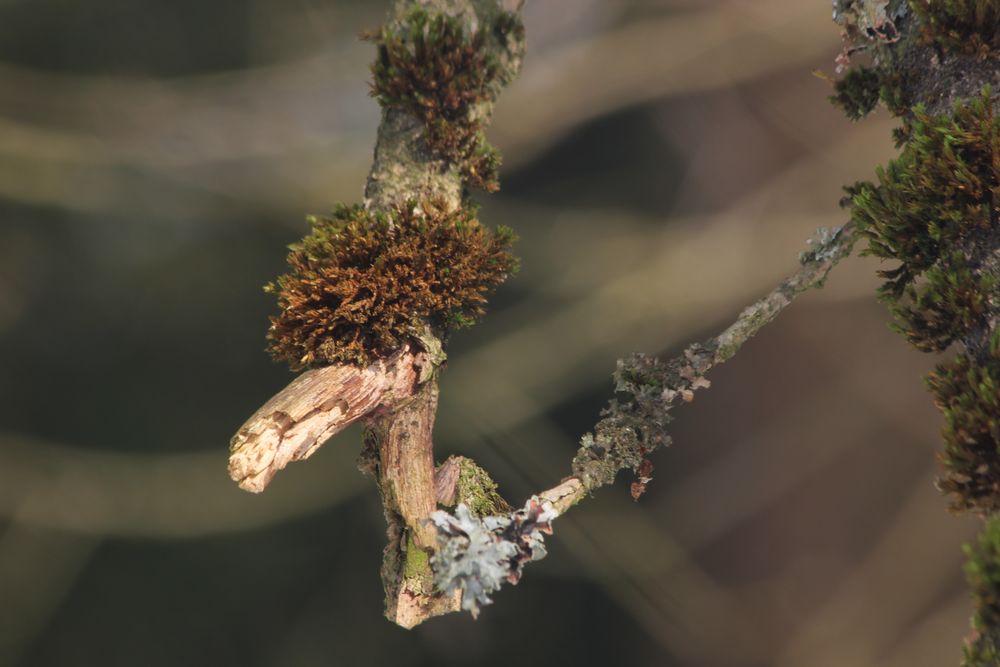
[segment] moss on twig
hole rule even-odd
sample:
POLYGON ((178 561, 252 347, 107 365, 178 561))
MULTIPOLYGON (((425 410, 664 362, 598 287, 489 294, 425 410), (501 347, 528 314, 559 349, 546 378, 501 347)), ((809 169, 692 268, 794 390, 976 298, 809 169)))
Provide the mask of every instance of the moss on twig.
POLYGON ((268 338, 270 352, 275 359, 285 361, 295 369, 343 361, 363 364, 396 351, 406 340, 416 340, 416 333, 425 321, 440 333, 469 325, 484 313, 486 295, 518 268, 510 248, 516 236, 506 227, 491 230, 481 225, 470 210, 445 211, 434 202, 410 203, 390 213, 372 213, 359 206, 339 206, 330 218, 312 217, 313 231, 292 248, 288 258, 290 271, 265 288, 278 296, 281 313, 272 318, 268 338))
POLYGON ((486 43, 491 38, 518 48, 523 42, 523 27, 517 14, 500 11, 489 18, 474 32, 468 32, 461 18, 430 10, 418 5, 410 9, 400 24, 387 24, 365 36, 378 46, 378 55, 372 67, 372 93, 385 107, 403 107, 424 122, 427 145, 436 157, 458 165, 468 184, 491 192, 498 189, 499 153, 486 142, 483 132, 485 121, 479 109, 480 104, 494 102, 501 87, 510 81, 512 72, 486 43))

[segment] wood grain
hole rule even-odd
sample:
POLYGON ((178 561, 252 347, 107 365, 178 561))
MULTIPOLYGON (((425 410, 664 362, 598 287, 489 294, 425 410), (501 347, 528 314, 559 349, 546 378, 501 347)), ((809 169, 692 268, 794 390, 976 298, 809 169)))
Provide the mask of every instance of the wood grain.
POLYGON ((328 439, 351 424, 383 407, 389 407, 415 394, 424 366, 429 363, 427 356, 406 346, 392 356, 363 368, 352 365, 336 365, 310 370, 299 376, 249 418, 230 441, 229 475, 244 489, 256 493, 263 491, 275 474, 291 462, 308 458, 328 439))

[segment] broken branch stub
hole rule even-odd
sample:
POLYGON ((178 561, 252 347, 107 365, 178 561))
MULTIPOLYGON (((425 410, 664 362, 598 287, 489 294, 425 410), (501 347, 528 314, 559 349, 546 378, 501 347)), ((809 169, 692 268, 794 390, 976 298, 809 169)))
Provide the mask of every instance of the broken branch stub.
POLYGON ((414 395, 433 362, 425 352, 406 346, 387 359, 377 361, 363 368, 347 364, 339 364, 311 370, 302 374, 260 408, 239 430, 231 440, 229 466, 230 476, 242 489, 256 493, 262 492, 277 472, 286 467, 288 463, 308 458, 328 439, 351 424, 381 408, 389 408, 414 395))

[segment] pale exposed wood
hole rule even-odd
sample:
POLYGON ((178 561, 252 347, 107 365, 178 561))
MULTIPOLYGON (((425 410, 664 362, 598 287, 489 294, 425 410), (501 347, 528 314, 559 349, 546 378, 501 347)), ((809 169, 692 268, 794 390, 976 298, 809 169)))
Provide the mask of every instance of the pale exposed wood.
POLYGON ((396 606, 388 618, 403 628, 410 629, 430 618, 459 611, 461 610, 461 591, 457 590, 451 595, 438 594, 430 595, 415 591, 404 585, 396 599, 396 606))
POLYGON ((424 366, 428 363, 427 356, 405 347, 390 358, 378 361, 365 368, 348 365, 334 365, 305 372, 272 398, 243 424, 230 443, 229 474, 243 489, 257 493, 262 491, 278 471, 291 462, 307 458, 330 437, 380 407, 394 404, 411 396, 415 391, 424 366))
POLYGON ((576 477, 568 477, 554 487, 538 494, 539 501, 551 503, 554 509, 561 515, 571 507, 584 498, 587 492, 586 488, 582 481, 576 477))

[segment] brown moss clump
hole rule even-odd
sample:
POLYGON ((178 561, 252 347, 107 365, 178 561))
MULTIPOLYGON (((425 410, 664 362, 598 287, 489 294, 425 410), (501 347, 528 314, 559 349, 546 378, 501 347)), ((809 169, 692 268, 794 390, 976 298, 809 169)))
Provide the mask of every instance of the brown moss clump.
POLYGON ((288 255, 289 272, 264 288, 277 295, 281 313, 273 318, 267 337, 272 357, 288 362, 295 370, 338 362, 365 363, 390 354, 415 335, 416 330, 427 323, 439 334, 472 324, 483 313, 487 295, 516 270, 516 261, 509 249, 515 237, 509 228, 487 229, 466 209, 447 211, 433 202, 410 203, 387 214, 374 214, 359 206, 340 206, 330 218, 311 218, 313 229, 288 255))
POLYGON ((1000 56, 1000 0, 910 0, 910 6, 921 21, 923 38, 927 41, 940 44, 944 48, 952 51, 974 55, 984 58, 1000 56))
POLYGON ((946 420, 944 431, 945 448, 940 458, 945 471, 938 484, 942 491, 951 494, 951 508, 956 511, 969 510, 985 515, 1000 511, 1000 343, 1000 336, 994 335, 987 355, 981 359, 972 358, 968 352, 958 355, 952 363, 939 366, 928 378, 928 383, 946 420))
POLYGON ((523 27, 516 14, 502 11, 472 34, 466 32, 461 19, 415 6, 402 22, 403 27, 385 26, 365 37, 378 45, 378 55, 372 67, 373 79, 371 92, 383 106, 405 108, 423 121, 428 148, 440 158, 457 164, 469 184, 490 191, 499 190, 497 175, 500 160, 498 152, 486 142, 483 135, 484 123, 477 108, 482 103, 493 102, 501 86, 508 82, 509 70, 486 46, 491 30, 502 45, 511 37, 519 41, 523 36, 523 27))

